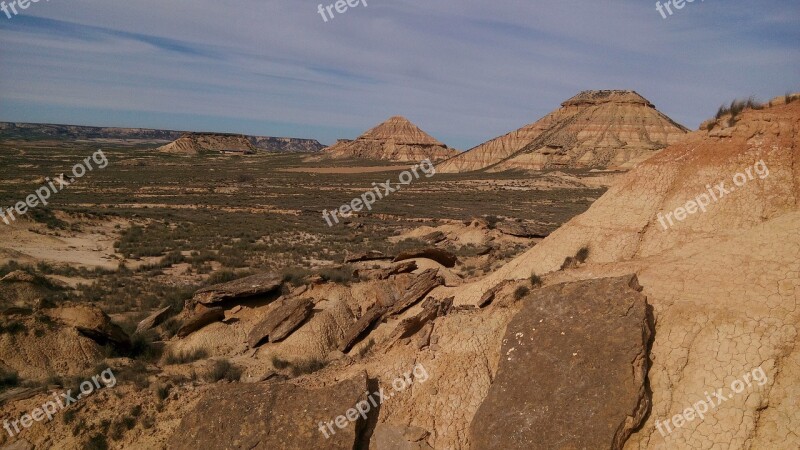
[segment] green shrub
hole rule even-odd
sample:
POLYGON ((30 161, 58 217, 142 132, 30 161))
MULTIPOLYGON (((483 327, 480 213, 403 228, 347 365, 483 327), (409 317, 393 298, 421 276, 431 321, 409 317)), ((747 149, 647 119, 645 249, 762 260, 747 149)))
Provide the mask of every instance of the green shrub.
POLYGON ((274 355, 271 360, 272 364, 276 369, 281 370, 285 369, 291 366, 291 362, 287 360, 282 359, 278 356, 274 355))
POLYGON ((239 381, 241 377, 242 370, 231 363, 226 359, 222 359, 214 362, 214 363, 206 378, 210 382, 216 382, 224 379, 232 382, 239 381))
POLYGON ((95 434, 85 443, 83 449, 86 450, 108 450, 108 445, 106 437, 101 434, 95 434))
POLYGON ((17 371, 9 370, 7 371, 0 368, 0 389, 3 389, 18 386, 20 381, 17 371))
POLYGON ((521 299, 527 295, 529 294, 530 290, 525 286, 518 286, 514 292, 514 298, 517 300, 521 299))
POLYGON ((190 363, 205 358, 209 356, 208 352, 205 349, 199 348, 194 350, 184 351, 180 351, 176 353, 170 352, 164 357, 164 363, 168 365, 173 365, 190 363))
POLYGON ((292 371, 292 376, 297 376, 305 374, 310 374, 318 371, 325 367, 325 361, 321 359, 315 358, 310 358, 310 359, 298 361, 293 364, 292 371))
POLYGON ((583 263, 587 260, 590 253, 590 251, 588 247, 584 246, 578 250, 575 256, 575 258, 578 262, 583 263))

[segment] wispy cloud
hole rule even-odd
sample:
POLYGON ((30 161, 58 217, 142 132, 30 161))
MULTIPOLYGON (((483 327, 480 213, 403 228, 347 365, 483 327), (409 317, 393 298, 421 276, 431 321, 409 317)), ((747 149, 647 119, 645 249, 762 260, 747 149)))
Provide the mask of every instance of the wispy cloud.
POLYGON ((695 2, 664 21, 649 1, 588 2, 573 0, 487 2, 483 0, 370 0, 368 8, 355 8, 325 24, 316 11, 318 2, 188 0, 120 2, 75 0, 36 4, 10 21, 0 17, 0 120, 76 122, 104 125, 163 127, 313 137, 328 143, 339 137, 351 137, 394 114, 406 115, 440 140, 464 149, 541 117, 581 89, 634 88, 675 119, 693 128, 713 113, 720 102, 753 94, 764 98, 798 88, 800 32, 795 29, 800 10, 796 0, 767 0, 757 3, 741 0, 695 2))

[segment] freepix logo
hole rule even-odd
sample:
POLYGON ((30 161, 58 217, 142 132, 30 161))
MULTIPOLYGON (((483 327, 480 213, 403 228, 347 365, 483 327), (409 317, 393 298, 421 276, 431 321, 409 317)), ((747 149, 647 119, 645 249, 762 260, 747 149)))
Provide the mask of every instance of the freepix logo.
MULTIPOLYGON (((656 9, 661 15, 664 20, 668 17, 667 12, 671 16, 674 14, 672 8, 673 7, 677 10, 683 9, 686 5, 686 3, 692 3, 696 0, 667 0, 663 5, 661 1, 656 2, 656 9)), ((702 2, 705 0, 699 0, 702 2)))
POLYGON ((6 15, 8 19, 12 19, 14 17, 19 14, 17 7, 21 10, 25 10, 29 8, 32 3, 37 3, 42 0, 12 0, 8 4, 4 1, 0 2, 0 8, 6 15))

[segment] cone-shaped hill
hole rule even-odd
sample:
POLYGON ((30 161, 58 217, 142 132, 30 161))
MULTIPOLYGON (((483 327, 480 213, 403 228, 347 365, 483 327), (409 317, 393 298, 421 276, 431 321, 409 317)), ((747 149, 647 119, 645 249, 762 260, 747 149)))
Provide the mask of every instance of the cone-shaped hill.
POLYGON ((681 140, 688 130, 657 110, 649 101, 634 91, 614 90, 584 91, 563 103, 561 107, 534 123, 480 145, 448 161, 436 169, 442 172, 453 173, 479 170, 500 171, 515 169, 574 168, 629 168, 669 145, 681 140))
POLYGON ((366 132, 353 141, 341 140, 332 146, 324 149, 324 155, 335 158, 359 158, 405 162, 420 161, 427 158, 434 162, 443 160, 457 155, 458 151, 450 148, 426 133, 404 117, 395 116, 366 132))

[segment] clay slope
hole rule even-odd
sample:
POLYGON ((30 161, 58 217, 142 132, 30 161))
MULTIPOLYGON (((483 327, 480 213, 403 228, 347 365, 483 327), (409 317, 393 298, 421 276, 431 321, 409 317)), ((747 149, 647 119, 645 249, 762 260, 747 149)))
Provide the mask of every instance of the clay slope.
POLYGON ((573 168, 628 168, 667 146, 683 138, 688 130, 660 112, 646 99, 634 91, 603 90, 599 91, 584 91, 563 103, 561 107, 534 123, 487 142, 444 163, 438 170, 445 173, 452 173, 488 169, 495 172, 514 169, 573 168))
POLYGON ((323 150, 326 156, 334 158, 360 158, 406 162, 415 162, 428 159, 434 162, 443 160, 457 155, 458 151, 448 147, 423 131, 404 117, 395 116, 366 132, 353 141, 341 140, 332 146, 323 150))
POLYGON ((482 294, 504 280, 523 279, 534 273, 544 274, 549 283, 636 273, 654 312, 656 325, 649 378, 652 395, 652 412, 642 428, 632 435, 625 448, 800 448, 800 439, 795 431, 800 423, 800 411, 795 407, 800 399, 800 335, 800 260, 800 101, 759 110, 745 110, 733 120, 720 120, 714 129, 697 131, 630 171, 585 213, 572 220, 535 247, 483 281, 459 288, 457 292, 437 292, 442 296, 456 294, 455 305, 477 304, 482 294), (696 419, 663 434, 655 426, 685 410, 719 388, 729 397, 707 414, 704 421, 696 419), (705 213, 687 204, 721 183, 730 192, 708 206, 705 213), (588 262, 574 270, 559 271, 563 260, 584 246, 591 248, 588 262), (730 385, 761 368, 768 381, 750 384, 743 393, 732 393, 730 385), (680 207, 698 210, 669 226, 662 226, 660 218, 680 207))
POLYGON ((240 135, 205 133, 187 133, 177 140, 173 142, 158 148, 158 151, 169 153, 196 155, 202 152, 221 152, 226 151, 249 154, 254 153, 256 149, 247 137, 240 135))

